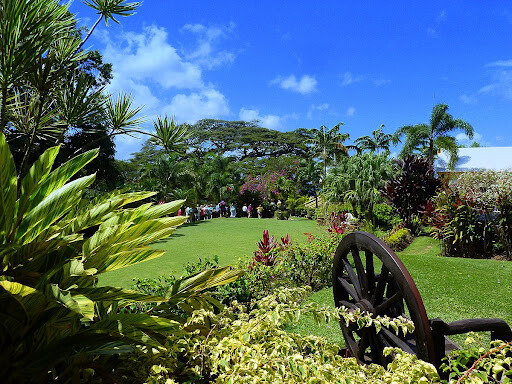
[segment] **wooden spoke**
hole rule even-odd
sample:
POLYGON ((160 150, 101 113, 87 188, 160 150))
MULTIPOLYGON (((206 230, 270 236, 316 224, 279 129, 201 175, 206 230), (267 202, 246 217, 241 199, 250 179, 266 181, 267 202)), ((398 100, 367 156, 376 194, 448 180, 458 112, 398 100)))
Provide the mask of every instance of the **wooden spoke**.
POLYGON ((376 279, 375 275, 373 259, 373 253, 370 251, 366 250, 365 252, 366 264, 366 272, 367 282, 369 291, 370 298, 373 293, 375 289, 375 283, 376 279))
POLYGON ((350 309, 357 309, 357 306, 354 304, 348 301, 344 300, 340 300, 338 304, 346 307, 350 309))
POLYGON ((344 279, 340 277, 338 280, 349 295, 355 300, 360 300, 360 297, 354 288, 344 279))
POLYGON ((385 366, 386 364, 386 358, 383 353, 384 348, 388 346, 390 346, 388 342, 384 340, 381 336, 375 332, 373 332, 372 335, 372 342, 371 346, 372 350, 372 355, 373 360, 377 363, 385 366))
POLYGON ((380 333, 382 333, 385 338, 388 339, 391 344, 403 350, 408 353, 413 354, 416 352, 411 348, 412 347, 408 344, 393 332, 388 329, 383 327, 380 333))
POLYGON ((342 261, 344 267, 348 274, 349 278, 353 285, 357 293, 359 298, 363 297, 362 296, 361 291, 361 287, 359 283, 359 280, 355 272, 350 264, 347 259, 344 258, 342 261))
POLYGON ((384 296, 384 293, 387 282, 389 272, 386 266, 384 265, 383 265, 380 273, 375 292, 372 296, 370 301, 372 305, 374 305, 381 302, 384 296))
POLYGON ((381 315, 386 314, 386 311, 400 301, 403 300, 403 296, 401 292, 396 292, 398 293, 393 294, 390 298, 384 299, 384 301, 373 309, 376 315, 381 315))
POLYGON ((356 269, 361 289, 361 294, 362 298, 368 299, 368 285, 367 278, 362 261, 360 257, 358 248, 357 247, 353 247, 352 246, 351 251, 356 269))
POLYGON ((370 335, 368 330, 367 330, 363 332, 362 333, 361 337, 358 343, 358 352, 356 358, 360 361, 364 361, 364 357, 366 349, 370 346, 370 340, 369 342, 370 335))

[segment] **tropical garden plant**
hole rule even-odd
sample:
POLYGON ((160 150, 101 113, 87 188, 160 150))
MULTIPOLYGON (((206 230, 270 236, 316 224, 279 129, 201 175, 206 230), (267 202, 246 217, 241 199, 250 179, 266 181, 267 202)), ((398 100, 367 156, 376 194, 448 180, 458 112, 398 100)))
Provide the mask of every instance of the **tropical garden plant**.
POLYGON ((380 191, 387 182, 392 179, 394 172, 391 161, 388 158, 386 153, 378 155, 370 153, 363 153, 365 154, 351 156, 331 169, 325 181, 323 193, 327 200, 334 203, 345 202, 352 204, 352 212, 357 218, 363 213, 368 221, 373 222, 374 218, 373 213, 373 206, 382 200, 380 191))
POLYGON ((359 154, 367 150, 373 153, 379 154, 381 150, 390 152, 389 151, 391 143, 396 144, 396 137, 393 135, 384 133, 383 131, 384 123, 379 128, 373 131, 371 136, 366 135, 358 138, 354 141, 355 147, 359 154))
POLYGON ((344 124, 341 122, 329 129, 323 124, 319 129, 311 129, 310 132, 311 138, 306 141, 312 145, 312 152, 321 159, 323 167, 323 172, 324 178, 327 173, 327 167, 332 161, 337 162, 340 156, 348 156, 348 148, 342 144, 343 142, 350 138, 348 134, 339 133, 340 127, 344 124))
POLYGON ((451 256, 470 257, 476 258, 481 257, 489 258, 498 254, 512 259, 512 204, 511 200, 512 192, 512 181, 511 172, 507 171, 496 172, 492 171, 484 172, 467 172, 441 190, 432 203, 427 208, 427 221, 433 228, 432 234, 441 241, 444 254, 451 256))
POLYGON ((414 125, 407 125, 400 128, 395 132, 395 140, 399 140, 405 134, 405 140, 404 145, 400 153, 402 157, 413 154, 420 154, 426 156, 432 164, 435 156, 441 149, 448 151, 450 158, 448 167, 453 168, 457 160, 457 143, 455 137, 449 135, 456 130, 461 130, 471 139, 474 133, 473 127, 468 123, 461 119, 454 119, 452 115, 447 112, 449 107, 445 104, 438 104, 433 107, 431 114, 429 123, 425 123, 414 125))
POLYGON ((428 159, 414 156, 411 155, 403 159, 395 160, 396 176, 387 182, 385 186, 382 190, 382 194, 397 211, 407 228, 415 232, 422 216, 429 202, 435 195, 441 186, 442 182, 437 177, 434 171, 432 163, 428 159))
POLYGON ((45 151, 18 184, 14 161, 4 136, 0 134, 0 258, 2 265, 0 277, 0 337, 3 347, 0 356, 0 375, 5 382, 28 382, 65 381, 88 374, 105 378, 109 376, 108 357, 132 350, 133 343, 163 350, 162 341, 179 328, 179 319, 166 315, 168 309, 180 305, 190 308, 190 304, 209 308, 216 302, 201 295, 206 289, 235 280, 238 273, 225 268, 205 271, 177 281, 163 297, 152 296, 120 288, 98 285, 98 277, 103 273, 161 256, 163 251, 147 248, 148 244, 170 235, 187 218, 170 215, 181 206, 182 201, 156 205, 141 203, 153 193, 115 193, 90 201, 82 199, 83 191, 94 182, 94 174, 73 179, 97 154, 97 150, 88 151, 51 170, 60 147, 52 147, 45 151), (158 302, 161 314, 157 316, 147 313, 122 313, 121 309, 134 302, 158 302))
MULTIPOLYGON (((60 5, 56 0, 40 0, 28 1, 2 0, 0 7, 0 85, 1 90, 0 109, 0 130, 11 144, 17 166, 19 182, 26 171, 27 165, 38 157, 45 149, 64 142, 67 137, 77 132, 93 133, 100 130, 107 137, 135 131, 142 120, 135 116, 141 109, 132 107, 133 98, 121 94, 114 100, 104 92, 104 87, 99 85, 86 63, 90 56, 80 48, 90 35, 82 39, 76 28, 76 20, 68 9, 69 4, 60 5)), ((128 3, 118 0, 95 0, 85 3, 96 9, 101 19, 118 21, 114 17, 131 15, 141 3, 128 3)), ((89 143, 93 149, 97 143, 89 143)), ((80 153, 85 148, 77 148, 80 153)), ((97 136, 94 141, 103 139, 97 136)))

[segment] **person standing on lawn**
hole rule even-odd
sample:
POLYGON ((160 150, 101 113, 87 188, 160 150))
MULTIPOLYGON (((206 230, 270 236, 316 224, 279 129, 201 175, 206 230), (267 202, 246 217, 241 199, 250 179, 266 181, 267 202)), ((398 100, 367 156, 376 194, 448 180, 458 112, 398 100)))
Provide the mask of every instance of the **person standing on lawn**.
POLYGON ((262 217, 262 216, 264 209, 261 204, 257 207, 258 218, 261 219, 262 217))
POLYGON ((251 214, 253 209, 252 204, 249 204, 248 208, 247 206, 247 217, 250 218, 251 218, 251 214))

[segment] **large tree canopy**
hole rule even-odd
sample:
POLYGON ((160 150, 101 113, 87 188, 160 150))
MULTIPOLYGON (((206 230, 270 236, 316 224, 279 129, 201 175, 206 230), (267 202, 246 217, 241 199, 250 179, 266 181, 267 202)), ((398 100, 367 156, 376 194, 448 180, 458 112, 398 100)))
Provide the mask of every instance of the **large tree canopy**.
POLYGON ((305 142, 309 135, 306 129, 299 129, 289 132, 282 132, 261 127, 256 122, 216 120, 212 119, 204 119, 199 121, 190 128, 190 137, 187 143, 199 153, 205 153, 211 151, 221 154, 228 153, 234 156, 239 160, 243 160, 249 158, 258 158, 273 157, 285 155, 306 156, 308 152, 305 142))

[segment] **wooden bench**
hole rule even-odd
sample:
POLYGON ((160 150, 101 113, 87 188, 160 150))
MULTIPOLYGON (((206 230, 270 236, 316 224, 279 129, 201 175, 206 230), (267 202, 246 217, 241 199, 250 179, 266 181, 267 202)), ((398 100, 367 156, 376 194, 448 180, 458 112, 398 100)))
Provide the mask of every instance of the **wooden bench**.
POLYGON ((446 323, 440 319, 429 319, 417 287, 404 265, 391 249, 381 240, 368 233, 362 232, 353 232, 344 237, 336 250, 333 267, 333 290, 336 307, 344 306, 350 309, 360 309, 375 315, 394 317, 403 316, 409 318, 415 325, 414 333, 405 335, 396 333, 383 327, 377 334, 375 327, 358 328, 356 324, 346 324, 342 319, 340 322, 348 353, 362 363, 377 363, 385 366, 393 359, 383 355, 383 348, 388 347, 397 347, 439 367, 441 360, 449 351, 459 347, 446 336, 476 331, 490 331, 492 339, 512 341, 512 331, 506 322, 500 319, 469 319, 446 323))

